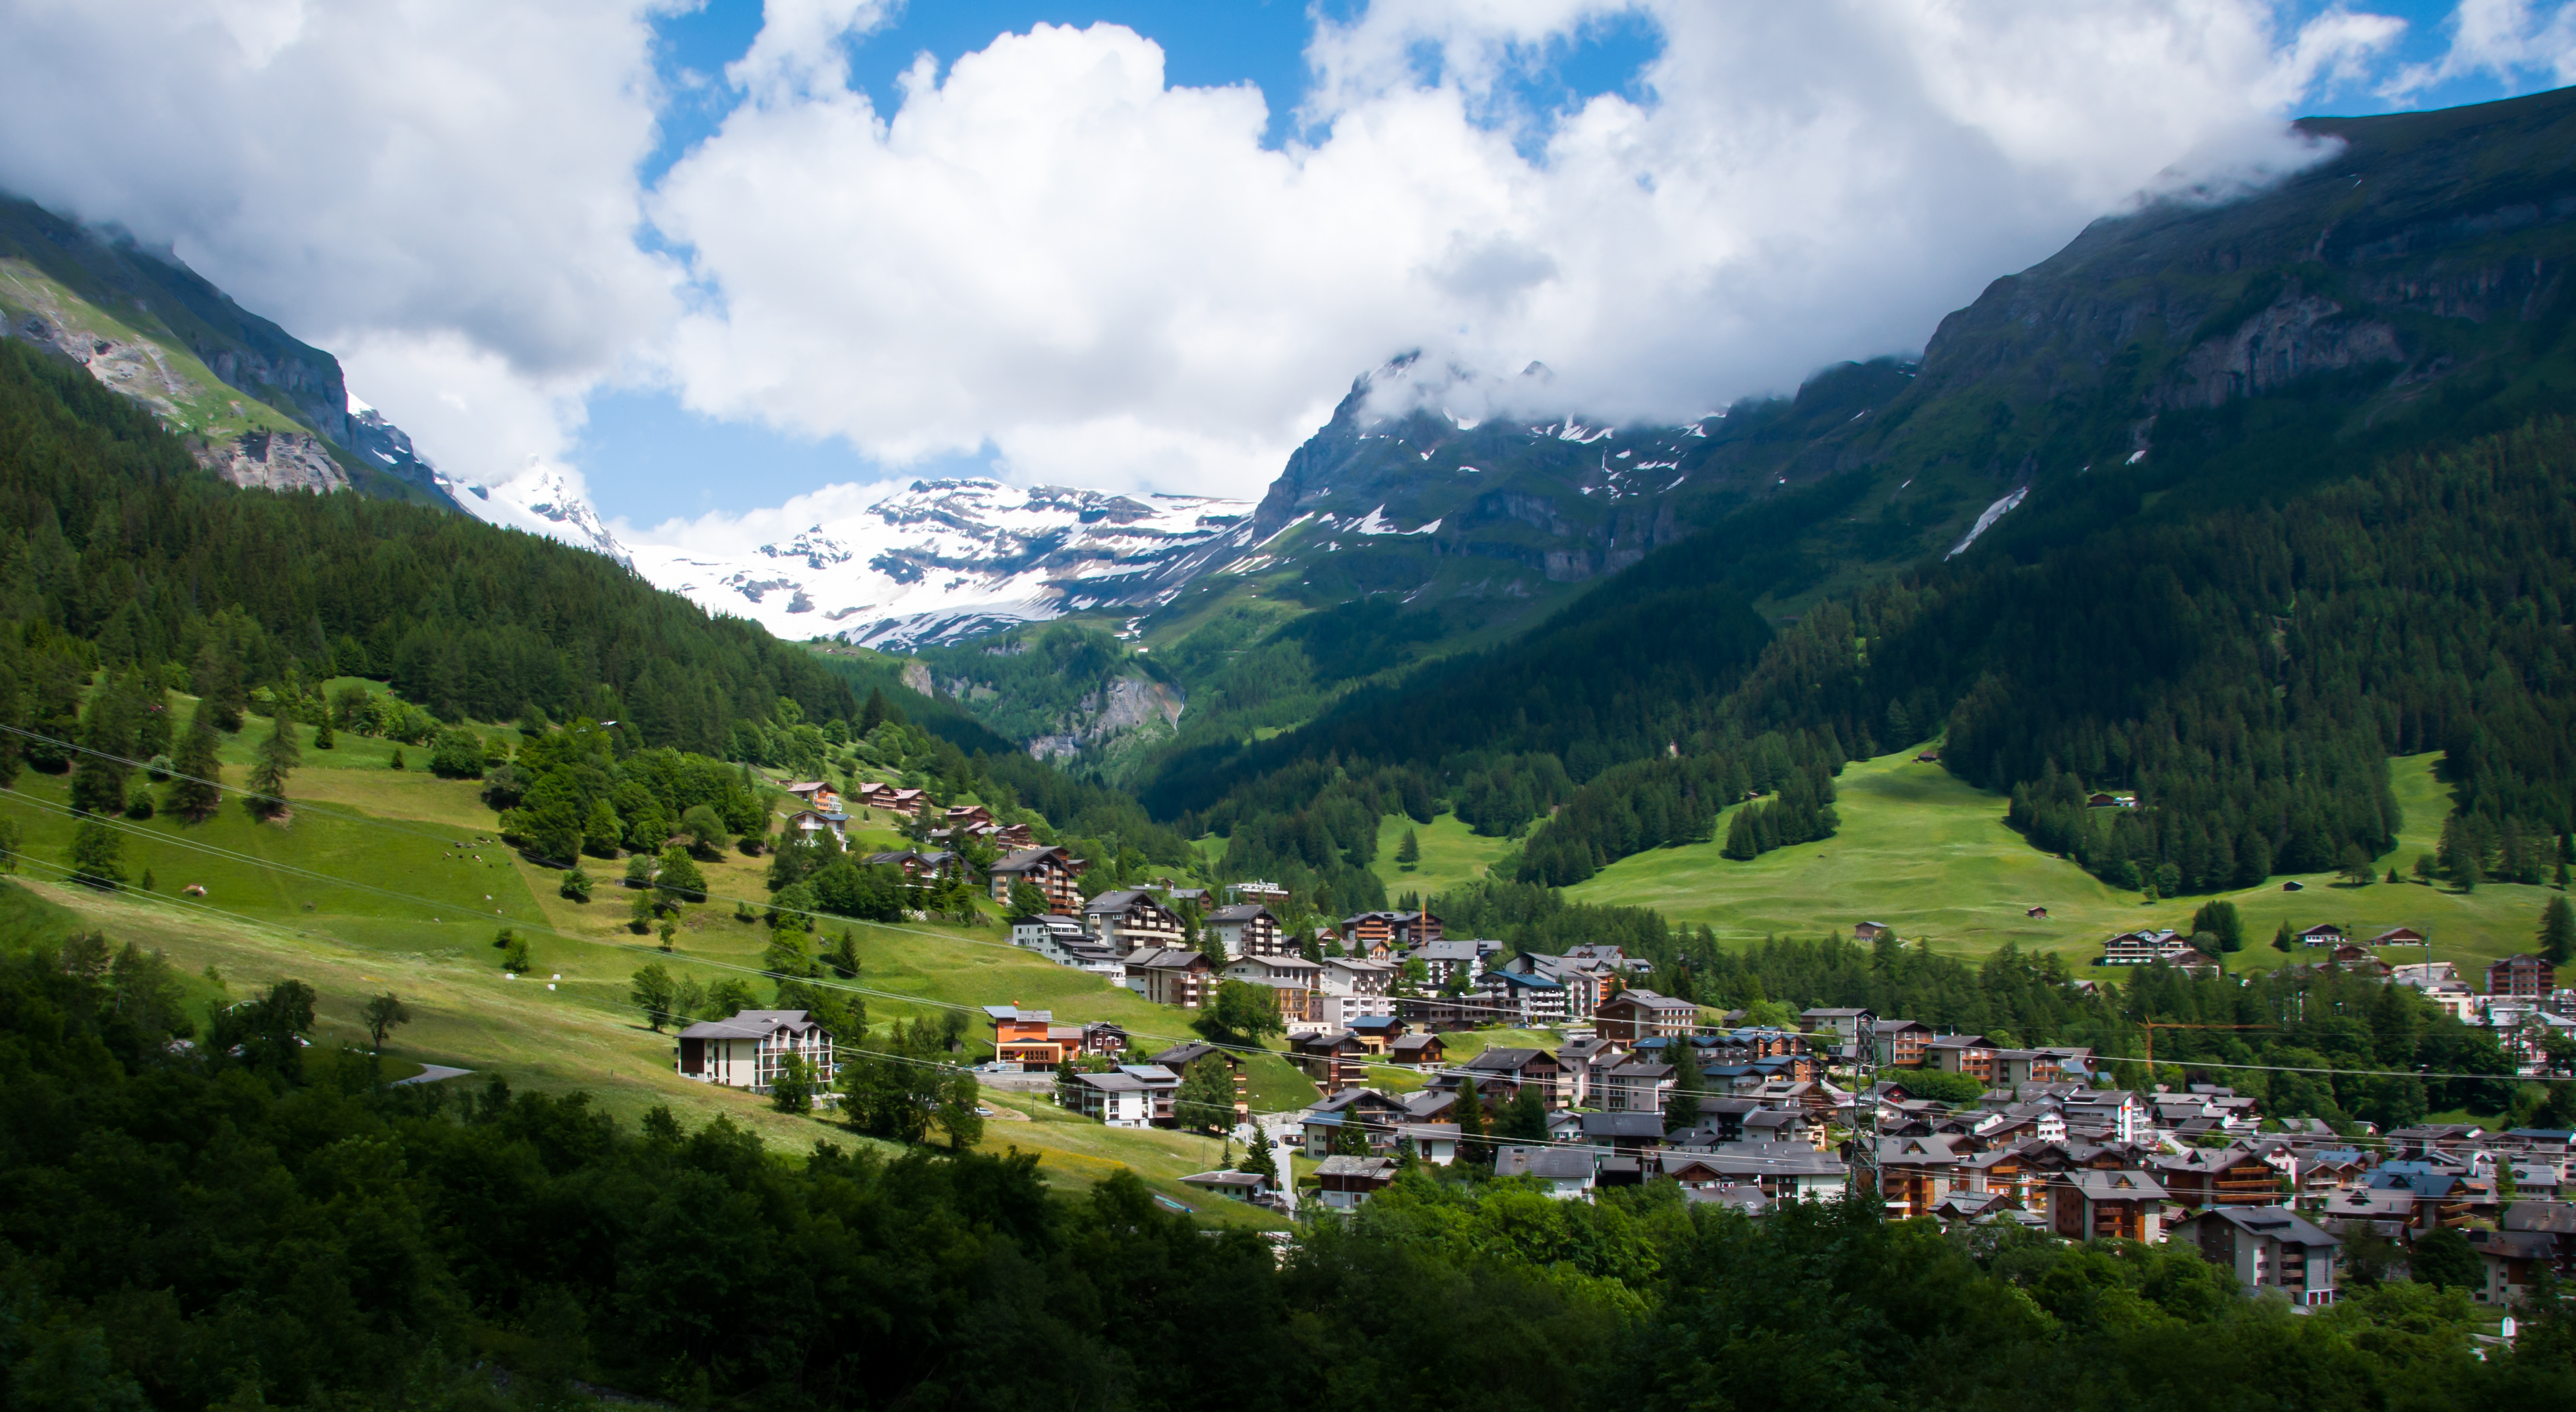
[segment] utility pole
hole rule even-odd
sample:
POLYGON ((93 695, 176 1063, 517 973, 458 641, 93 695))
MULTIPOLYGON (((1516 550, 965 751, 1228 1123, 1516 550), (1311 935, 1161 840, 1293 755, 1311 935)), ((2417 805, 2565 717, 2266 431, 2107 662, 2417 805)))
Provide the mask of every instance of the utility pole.
POLYGON ((1885 1204, 1879 1165, 1877 1112, 1879 1105, 1873 1093, 1877 1068, 1874 1015, 1864 1008, 1855 1023, 1853 1054, 1854 1084, 1853 1134, 1847 1145, 1847 1190, 1865 1191, 1875 1213, 1883 1213, 1885 1204))

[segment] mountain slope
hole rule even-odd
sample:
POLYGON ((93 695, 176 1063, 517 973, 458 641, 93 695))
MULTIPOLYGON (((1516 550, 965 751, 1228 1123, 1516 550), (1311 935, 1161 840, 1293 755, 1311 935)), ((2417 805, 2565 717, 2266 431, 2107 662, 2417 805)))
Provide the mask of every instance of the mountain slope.
POLYGON ((346 488, 457 507, 445 484, 399 430, 350 396, 337 360, 242 308, 166 250, 148 250, 120 232, 83 228, 24 200, 0 195, 0 335, 25 341, 80 364, 103 384, 138 400, 189 442, 195 459, 239 485, 320 492, 346 488))
MULTIPOLYGON (((1902 746, 1946 720, 1976 738, 1959 767, 1989 788, 2031 787, 2027 823, 2077 785, 2155 783, 2173 807, 2141 809, 2117 847, 2051 841, 2140 884, 2189 887, 2278 858, 2331 867, 2348 847, 2377 853, 2395 832, 2382 759, 2472 718, 2391 719, 2388 701, 2468 702, 2441 667, 2358 651, 2368 627, 2325 562, 2371 516, 2336 501, 2283 521, 2260 508, 2370 474, 2395 478, 2381 500, 2518 476, 2497 502, 2525 521, 2569 488, 2550 480, 2565 429, 2545 422, 2504 441, 2475 440, 2563 402, 2576 377, 2566 338, 2576 242, 2576 94, 2556 93, 2468 110, 2308 124, 2346 144, 2333 159, 2271 191, 2229 204, 2167 203, 2094 226, 2053 259, 1996 285, 1948 321, 1895 395, 1792 437, 1698 486, 1716 528, 1657 550, 1520 641, 1352 699, 1286 737, 1211 742, 1167 758, 1142 788, 1156 811, 1254 823, 1295 807, 1282 788, 1316 770, 1410 769, 1454 796, 1477 765, 1460 751, 1536 751, 1563 765, 1560 821, 1532 838, 1521 866, 1558 883, 1694 826, 1755 737, 1778 729, 1828 754, 1902 746), (1722 617, 1730 594, 1793 626, 1752 659, 1737 638, 1673 632, 1722 617), (2221 586, 2174 546, 2289 565, 2221 586), (1494 714, 1502 697, 1508 726, 1468 748, 1447 725, 1494 714), (1556 644, 1596 627, 1607 655, 1578 661, 1556 644), (1605 714, 1592 673, 1638 688, 1605 714), (2264 841, 2212 862, 2219 828, 2264 841), (2274 631, 2318 660, 2281 670, 2274 631), (2266 705, 2237 690, 2247 672, 2267 681, 2266 705), (1620 665, 1664 642, 1649 674, 1620 665)), ((2469 614, 2471 633, 2419 632, 2424 652, 2462 651, 2497 668, 2489 741, 2458 739, 2455 767, 2493 776, 2489 862, 2514 838, 2560 830, 2569 771, 2552 752, 2559 606, 2540 600, 2532 654, 2484 634, 2514 610, 2491 589, 2408 599, 2408 622, 2469 614)), ((2495 585, 2551 583, 2549 536, 2499 541, 2468 571, 2495 585)))
POLYGON ((892 647, 957 640, 1023 622, 1104 609, 1153 608, 1197 574, 1236 557, 1247 544, 1248 504, 1214 498, 1154 495, 1133 497, 1059 487, 1015 488, 984 480, 919 481, 856 514, 818 525, 744 556, 710 556, 679 546, 640 545, 628 550, 639 573, 714 610, 759 621, 784 638, 829 637, 863 646, 892 647))

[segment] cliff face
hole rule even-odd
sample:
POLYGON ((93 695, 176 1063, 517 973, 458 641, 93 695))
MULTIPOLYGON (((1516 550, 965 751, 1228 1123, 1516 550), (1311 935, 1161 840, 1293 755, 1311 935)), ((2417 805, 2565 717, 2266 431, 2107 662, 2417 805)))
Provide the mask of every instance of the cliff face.
POLYGON ((254 431, 212 445, 192 439, 188 445, 201 464, 245 488, 303 491, 319 494, 352 488, 348 474, 316 437, 301 433, 254 431))
POLYGON ((81 364, 104 384, 143 402, 199 449, 200 462, 239 484, 320 491, 351 489, 461 508, 399 430, 368 410, 355 413, 337 359, 242 308, 166 250, 147 249, 117 231, 86 229, 20 199, 0 198, 0 333, 28 340, 81 364))

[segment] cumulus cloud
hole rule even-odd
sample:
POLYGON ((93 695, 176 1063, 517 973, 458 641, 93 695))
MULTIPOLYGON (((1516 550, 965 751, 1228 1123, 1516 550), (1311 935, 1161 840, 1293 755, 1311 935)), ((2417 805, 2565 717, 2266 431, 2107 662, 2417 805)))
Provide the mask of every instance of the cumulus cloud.
POLYGON ((2491 76, 2512 90, 2537 77, 2558 85, 2576 82, 2576 4, 2561 3, 2543 16, 2529 0, 2462 0, 2446 24, 2452 40, 2439 61, 2403 66, 2382 88, 2386 97, 2408 99, 2437 84, 2475 75, 2491 76))
POLYGON ((0 185, 88 220, 118 222, 176 252, 243 304, 348 357, 356 390, 419 436, 431 457, 489 480, 561 449, 581 388, 657 340, 675 312, 676 269, 637 245, 640 193, 634 170, 656 135, 648 17, 634 0, 455 0, 435 5, 278 0, 159 0, 146 11, 80 0, 14 0, 0 31, 0 185), (451 420, 446 398, 517 408, 499 422, 451 420), (500 426, 525 436, 502 447, 500 426))
POLYGON ((661 184, 650 209, 713 297, 679 324, 667 369, 693 408, 838 437, 888 461, 991 444, 1016 477, 1254 494, 1358 371, 1415 348, 1425 369, 1463 370, 1435 393, 1477 416, 1540 396, 1614 418, 1687 417, 1742 394, 1785 387, 1827 360, 1918 347, 1940 315, 2151 184, 2284 170, 2306 159, 2282 121, 2304 93, 2386 48, 2402 25, 2336 9, 2291 32, 2250 0, 2138 0, 2117 4, 1823 0, 1792 6, 1532 0, 1380 0, 1348 23, 1319 22, 1300 140, 1265 150, 1266 108, 1256 90, 1171 88, 1152 41, 1112 24, 1005 35, 942 75, 918 62, 889 114, 847 84, 834 42, 804 14, 754 50, 795 83, 764 86, 661 184), (1636 98, 1605 94, 1566 114, 1515 113, 1512 81, 1586 29, 1642 9, 1665 38, 1636 98), (1557 374, 1544 383, 1507 376, 1535 359, 1557 374))
MULTIPOLYGON (((2281 121, 2315 88, 2373 70, 2401 26, 2341 7, 2289 29, 2266 0, 1807 0, 1795 5, 1668 0, 1378 0, 1346 21, 1318 19, 1291 141, 1265 148, 1270 113, 1259 89, 1171 87, 1155 43, 1115 24, 1004 35, 944 71, 921 55, 884 112, 848 79, 894 0, 768 0, 758 38, 725 75, 740 105, 647 192, 636 174, 656 144, 651 18, 686 0, 460 0, 432 7, 337 0, 166 0, 148 22, 80 0, 17 0, 0 30, 0 186, 164 240, 246 304, 345 354, 358 388, 451 470, 486 480, 564 470, 586 391, 609 382, 658 381, 696 411, 846 441, 887 468, 988 447, 1016 480, 1255 494, 1359 372, 1418 348, 1416 384, 1473 415, 1546 401, 1620 419, 1687 417, 1841 358, 1917 348, 1941 315, 2144 188, 2254 180, 2306 160, 2281 121), (1635 85, 1564 111, 1527 111, 1523 83, 1600 25, 1641 18, 1664 42, 1635 85)), ((2510 0, 2468 0, 2456 49, 2542 65, 2563 23, 2510 0)))

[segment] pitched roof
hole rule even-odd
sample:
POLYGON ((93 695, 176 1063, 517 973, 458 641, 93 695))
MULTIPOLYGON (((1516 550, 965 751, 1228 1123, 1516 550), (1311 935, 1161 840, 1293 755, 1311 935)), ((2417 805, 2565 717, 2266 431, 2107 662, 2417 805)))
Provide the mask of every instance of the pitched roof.
POLYGON ((2191 1219, 2222 1221, 2254 1234, 2301 1246, 2334 1247, 2340 1244, 2339 1240, 2286 1208, 2272 1206, 2255 1208, 2235 1207, 2214 1207, 2191 1219))
POLYGON ((1395 1159, 1344 1155, 1335 1155, 1326 1158, 1315 1170, 1317 1177, 1347 1177, 1391 1179, 1400 1165, 1395 1159))
POLYGON ((1591 1154, 1581 1151, 1548 1147, 1522 1146, 1503 1146, 1495 1154, 1494 1174, 1499 1178, 1525 1175, 1553 1181, 1581 1180, 1589 1184, 1596 1176, 1597 1170, 1591 1154))
POLYGON ((988 871, 997 874, 1013 873, 1027 871, 1051 859, 1061 858, 1068 865, 1079 863, 1063 847, 1043 846, 1016 851, 994 864, 988 871))

